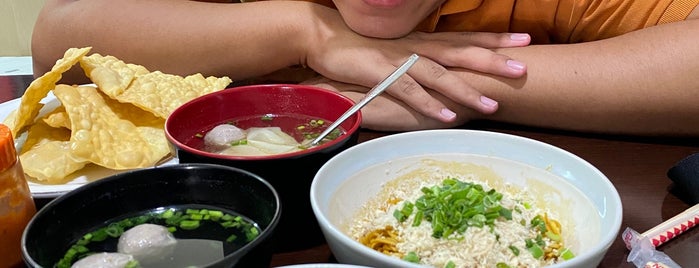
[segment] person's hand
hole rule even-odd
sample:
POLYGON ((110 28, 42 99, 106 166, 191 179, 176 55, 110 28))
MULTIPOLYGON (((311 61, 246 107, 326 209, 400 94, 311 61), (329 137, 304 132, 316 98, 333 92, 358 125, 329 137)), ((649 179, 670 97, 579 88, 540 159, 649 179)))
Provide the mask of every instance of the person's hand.
MULTIPOLYGON (((425 116, 403 102, 387 94, 382 94, 376 97, 360 110, 363 118, 361 127, 379 131, 408 131, 425 129, 448 128, 458 126, 465 123, 470 120, 475 111, 455 103, 444 96, 434 91, 428 89, 426 92, 432 97, 441 102, 446 103, 448 108, 456 111, 457 115, 455 119, 449 122, 444 122, 425 116)), ((302 84, 310 85, 338 92, 348 97, 357 102, 364 98, 365 94, 369 89, 363 86, 355 85, 331 80, 321 76, 302 82, 302 84)))
POLYGON ((529 35, 501 33, 427 33, 415 32, 403 38, 390 40, 369 38, 358 35, 345 26, 338 14, 334 10, 320 16, 318 38, 309 41, 305 64, 326 77, 337 81, 372 88, 392 72, 414 52, 422 57, 412 68, 387 90, 388 94, 423 115, 449 125, 457 123, 456 113, 447 107, 446 102, 427 92, 427 88, 431 89, 454 102, 484 114, 494 113, 498 107, 497 102, 483 95, 466 81, 452 73, 448 72, 445 67, 457 67, 510 78, 520 77, 526 73, 526 65, 490 50, 496 48, 526 46, 530 40, 529 35))

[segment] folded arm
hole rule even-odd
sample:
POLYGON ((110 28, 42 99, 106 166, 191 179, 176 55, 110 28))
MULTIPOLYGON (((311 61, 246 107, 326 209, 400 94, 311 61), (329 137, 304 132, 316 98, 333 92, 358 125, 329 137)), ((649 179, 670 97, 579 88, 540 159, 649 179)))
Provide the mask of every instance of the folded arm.
MULTIPOLYGON (((499 110, 492 115, 484 115, 450 101, 436 91, 430 92, 458 113, 458 119, 450 123, 439 122, 421 115, 400 101, 384 95, 363 110, 365 127, 380 130, 408 130, 430 128, 452 127, 470 120, 483 119, 548 128, 597 133, 641 135, 699 136, 699 104, 699 84, 696 79, 699 66, 699 19, 690 20, 648 28, 606 40, 578 44, 544 45, 498 49, 498 52, 527 63, 528 70, 525 77, 512 79, 496 77, 462 69, 451 69, 485 95, 493 98, 499 102, 499 110)), ((308 81, 327 88, 334 88, 355 99, 364 96, 357 86, 327 81, 308 81)))
MULTIPOLYGON (((229 4, 165 0, 47 0, 35 25, 32 42, 35 76, 43 75, 69 47, 93 47, 92 52, 114 56, 126 62, 142 65, 152 70, 181 75, 200 73, 205 75, 228 76, 234 80, 259 77, 293 65, 305 65, 326 76, 339 81, 370 87, 378 83, 414 52, 424 56, 400 81, 389 88, 388 92, 422 114, 441 122, 453 122, 455 116, 441 101, 426 93, 423 85, 433 88, 460 104, 484 113, 493 113, 498 105, 488 99, 455 74, 448 72, 445 67, 460 67, 506 77, 519 77, 526 72, 524 66, 508 64, 513 62, 507 56, 493 52, 490 48, 520 46, 529 44, 529 36, 502 34, 423 35, 417 34, 394 40, 385 40, 365 37, 352 32, 345 24, 337 11, 320 5, 301 1, 269 1, 229 4)), ((63 83, 85 83, 89 82, 78 68, 63 76, 63 83)))
MULTIPOLYGON (((126 62, 143 65, 150 69, 174 74, 187 75, 199 72, 206 75, 228 76, 235 80, 269 73, 282 68, 300 63, 305 53, 306 33, 302 29, 313 23, 306 14, 314 12, 315 5, 303 2, 263 2, 247 4, 220 4, 189 1, 161 1, 122 0, 116 1, 94 0, 48 0, 38 17, 32 39, 32 50, 35 74, 40 75, 47 71, 62 55, 65 50, 71 47, 93 46, 92 52, 115 56, 126 62)), ((75 72, 64 78, 68 82, 85 82, 83 73, 75 72)))
POLYGON ((650 135, 686 135, 699 136, 699 125, 696 120, 699 116, 697 72, 699 65, 699 21, 695 19, 648 28, 610 39, 580 44, 568 45, 534 46, 515 49, 505 49, 500 52, 528 62, 528 76, 520 79, 501 79, 477 74, 467 71, 461 71, 462 76, 474 82, 479 90, 501 102, 500 110, 494 115, 484 117, 488 119, 538 126, 589 132, 618 133, 650 135))

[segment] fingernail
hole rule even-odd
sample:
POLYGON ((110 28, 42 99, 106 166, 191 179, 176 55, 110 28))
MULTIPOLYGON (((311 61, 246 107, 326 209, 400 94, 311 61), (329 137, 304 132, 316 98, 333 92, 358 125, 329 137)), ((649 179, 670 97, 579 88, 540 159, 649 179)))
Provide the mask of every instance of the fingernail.
POLYGON ((493 107, 497 106, 498 102, 494 100, 485 96, 481 96, 480 99, 481 103, 489 107, 493 107))
POLYGON ((506 62, 507 66, 514 70, 523 70, 525 67, 524 63, 518 61, 512 60, 507 60, 506 62))
POLYGON ((440 114, 444 119, 451 120, 455 118, 457 114, 447 108, 443 108, 440 112, 440 114))
POLYGON ((514 41, 524 41, 529 39, 530 38, 528 34, 519 33, 515 33, 510 35, 510 39, 514 41))

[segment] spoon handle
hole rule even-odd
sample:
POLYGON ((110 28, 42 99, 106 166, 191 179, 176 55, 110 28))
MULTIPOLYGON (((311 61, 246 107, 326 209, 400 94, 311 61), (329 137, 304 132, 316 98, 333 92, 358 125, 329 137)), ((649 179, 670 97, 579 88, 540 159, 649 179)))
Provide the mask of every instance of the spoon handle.
POLYGON ((316 138, 312 141, 311 145, 316 145, 324 138, 344 121, 358 111, 370 101, 387 89, 391 85, 401 76, 408 71, 408 69, 415 64, 420 57, 416 54, 412 54, 407 60, 392 73, 381 82, 370 90, 361 101, 354 105, 336 120, 316 138))

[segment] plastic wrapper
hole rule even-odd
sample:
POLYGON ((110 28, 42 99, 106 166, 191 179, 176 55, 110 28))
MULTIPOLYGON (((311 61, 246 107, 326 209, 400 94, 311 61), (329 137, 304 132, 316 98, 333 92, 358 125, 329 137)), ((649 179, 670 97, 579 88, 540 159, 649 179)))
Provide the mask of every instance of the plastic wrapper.
POLYGON ((623 236, 626 237, 627 235, 637 237, 631 244, 631 250, 627 257, 627 261, 632 263, 639 268, 681 268, 681 266, 675 262, 667 255, 661 251, 656 250, 648 237, 644 237, 642 236, 632 229, 628 228, 624 232, 623 236))

